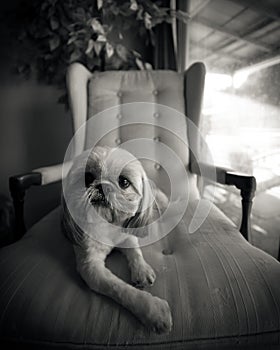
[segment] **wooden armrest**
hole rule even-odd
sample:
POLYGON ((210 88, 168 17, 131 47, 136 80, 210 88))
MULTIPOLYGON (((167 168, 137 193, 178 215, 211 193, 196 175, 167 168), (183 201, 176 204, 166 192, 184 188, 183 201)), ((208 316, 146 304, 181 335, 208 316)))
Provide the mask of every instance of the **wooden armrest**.
POLYGON ((20 239, 26 231, 24 219, 24 201, 25 193, 27 189, 34 185, 41 185, 42 181, 42 177, 41 173, 37 172, 29 172, 31 173, 22 174, 10 177, 9 181, 9 185, 11 196, 13 200, 14 207, 15 213, 15 238, 20 239))
POLYGON ((9 181, 9 185, 11 196, 13 200, 15 212, 16 226, 16 238, 19 239, 23 236, 26 230, 24 219, 24 203, 25 193, 31 186, 36 185, 45 185, 58 182, 62 180, 63 176, 66 176, 72 165, 72 161, 68 161, 63 164, 61 164, 39 168, 29 173, 22 174, 10 177, 9 181), (64 167, 64 173, 62 172, 64 167))
POLYGON ((203 175, 209 180, 222 184, 227 185, 232 185, 236 187, 240 190, 242 201, 242 218, 240 230, 242 234, 247 240, 250 233, 250 216, 252 205, 252 201, 255 194, 256 188, 256 180, 254 176, 249 176, 244 174, 240 174, 230 169, 225 168, 221 167, 216 167, 212 165, 201 163, 193 162, 190 166, 190 170, 191 172, 200 176, 203 175))
POLYGON ((24 219, 24 203, 25 193, 31 186, 36 185, 45 185, 58 182, 62 180, 63 176, 66 176, 72 165, 72 161, 68 161, 63 164, 61 164, 39 168, 29 173, 22 174, 10 177, 9 181, 9 185, 11 196, 13 200, 14 208, 15 212, 16 228, 16 234, 15 232, 16 239, 20 239, 24 234, 26 230, 24 219), (63 171, 63 166, 64 168, 64 174, 63 171))
POLYGON ((28 173, 17 175, 10 177, 9 181, 9 185, 10 189, 12 195, 26 190, 33 185, 41 185, 42 181, 42 176, 40 172, 32 172, 28 173))
POLYGON ((255 177, 244 174, 239 173, 231 169, 226 168, 222 167, 218 167, 203 163, 199 163, 195 162, 191 164, 190 169, 192 173, 199 175, 203 174, 205 176, 210 180, 226 185, 233 185, 241 190, 251 191, 255 192, 256 188, 256 181, 255 177))

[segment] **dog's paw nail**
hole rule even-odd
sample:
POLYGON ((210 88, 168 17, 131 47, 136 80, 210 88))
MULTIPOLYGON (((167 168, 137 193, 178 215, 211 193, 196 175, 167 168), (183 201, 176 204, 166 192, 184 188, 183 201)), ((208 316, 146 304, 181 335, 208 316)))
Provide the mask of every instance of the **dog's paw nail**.
POLYGON ((164 300, 157 297, 150 297, 144 301, 145 313, 143 314, 141 319, 143 324, 147 326, 148 329, 156 333, 161 334, 170 332, 172 328, 172 317, 168 302, 164 300), (145 301, 148 303, 145 305, 145 301))
POLYGON ((134 281, 133 283, 132 281, 132 284, 135 288, 139 289, 143 289, 145 287, 141 284, 142 283, 138 281, 134 281))
POLYGON ((156 277, 154 272, 152 268, 147 264, 146 263, 143 265, 137 266, 132 272, 132 280, 135 286, 137 286, 137 288, 142 287, 149 286, 153 285, 156 277))

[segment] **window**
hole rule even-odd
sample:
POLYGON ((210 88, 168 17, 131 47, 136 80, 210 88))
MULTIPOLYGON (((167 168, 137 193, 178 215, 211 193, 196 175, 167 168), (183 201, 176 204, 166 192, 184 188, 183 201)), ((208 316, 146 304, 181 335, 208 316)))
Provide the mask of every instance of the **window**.
MULTIPOLYGON (((195 13, 195 8, 191 9, 195 14, 190 23, 190 61, 204 61, 207 68, 206 83, 202 119, 201 131, 211 151, 215 164, 232 168, 240 172, 254 175, 257 180, 257 190, 253 206, 251 243, 277 258, 279 249, 280 225, 280 58, 276 50, 280 33, 280 22, 272 18, 272 12, 267 3, 260 1, 253 9, 239 1, 215 0, 209 2, 200 2, 200 6, 195 13), (262 12, 266 4, 266 11, 262 12)), ((221 186, 217 190, 215 196, 215 203, 239 226, 241 205, 239 191, 233 188, 221 186)))

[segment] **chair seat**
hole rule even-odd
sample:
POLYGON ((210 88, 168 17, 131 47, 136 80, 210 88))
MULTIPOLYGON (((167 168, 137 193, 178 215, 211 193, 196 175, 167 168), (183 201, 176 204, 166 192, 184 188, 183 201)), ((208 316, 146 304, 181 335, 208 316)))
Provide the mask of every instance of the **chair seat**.
MULTIPOLYGON (((100 349, 104 348, 131 349, 202 349, 263 348, 263 344, 280 345, 280 264, 272 257, 250 245, 240 234, 232 222, 223 215, 217 208, 213 207, 207 219, 197 232, 191 234, 187 233, 180 224, 168 235, 159 241, 142 249, 146 260, 156 271, 157 279, 154 285, 148 289, 154 295, 168 300, 173 316, 173 330, 167 335, 158 335, 147 331, 132 314, 110 299, 89 290, 76 271, 74 253, 71 245, 60 231, 60 208, 56 209, 38 223, 18 242, 1 250, 0 257, 0 336, 6 345, 19 342, 46 349, 58 346, 71 349, 100 349), (214 220, 216 230, 212 229, 214 220)), ((113 252, 108 259, 108 267, 119 276, 129 282, 129 272, 125 258, 118 252, 113 252)), ((194 210, 195 202, 188 206, 185 221, 190 218, 194 210)))

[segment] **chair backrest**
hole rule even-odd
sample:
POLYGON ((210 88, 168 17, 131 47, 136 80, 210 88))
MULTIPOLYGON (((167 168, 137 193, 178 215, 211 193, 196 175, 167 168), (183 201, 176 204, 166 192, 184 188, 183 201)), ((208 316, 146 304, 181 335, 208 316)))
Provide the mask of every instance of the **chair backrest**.
MULTIPOLYGON (((172 71, 163 70, 135 71, 110 71, 93 73, 87 84, 87 115, 88 121, 84 137, 85 150, 97 144, 113 147, 126 145, 131 141, 142 139, 150 140, 146 147, 150 151, 149 160, 141 159, 144 167, 150 179, 166 192, 170 193, 170 184, 168 170, 163 166, 169 158, 170 164, 166 165, 173 168, 177 166, 171 158, 165 151, 156 153, 159 142, 167 146, 166 151, 172 150, 180 159, 184 167, 188 169, 191 155, 188 148, 191 142, 191 149, 197 148, 195 135, 190 135, 188 131, 188 119, 198 126, 204 86, 205 66, 201 63, 195 63, 183 74, 172 71)), ((188 172, 189 188, 189 193, 192 199, 198 197, 194 176, 188 172)), ((133 147, 128 149, 133 152, 133 147)), ((138 158, 140 154, 135 154, 138 158)), ((141 147, 142 151, 145 146, 141 147)))

